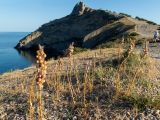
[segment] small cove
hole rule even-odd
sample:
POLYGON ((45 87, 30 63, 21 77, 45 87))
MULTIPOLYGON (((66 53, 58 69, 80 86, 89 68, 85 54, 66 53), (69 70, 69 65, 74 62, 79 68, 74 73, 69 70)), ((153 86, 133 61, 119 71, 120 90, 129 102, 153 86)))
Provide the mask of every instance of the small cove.
POLYGON ((18 43, 18 41, 24 37, 28 34, 30 33, 27 32, 0 32, 0 74, 5 73, 3 72, 7 72, 17 69, 22 69, 31 65, 35 63, 35 61, 34 57, 30 54, 26 52, 22 52, 20 51, 18 52, 15 48, 14 50, 14 46, 18 43))

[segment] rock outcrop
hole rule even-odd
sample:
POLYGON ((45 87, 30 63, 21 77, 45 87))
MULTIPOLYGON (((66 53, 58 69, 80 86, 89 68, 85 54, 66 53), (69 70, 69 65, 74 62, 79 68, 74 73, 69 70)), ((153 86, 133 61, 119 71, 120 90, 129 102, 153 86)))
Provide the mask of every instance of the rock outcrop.
POLYGON ((17 45, 16 48, 19 50, 35 50, 38 45, 39 44, 43 45, 45 49, 45 51, 56 54, 56 55, 63 54, 70 44, 71 44, 73 41, 75 46, 89 48, 93 48, 101 43, 109 41, 113 39, 117 39, 128 33, 135 32, 135 28, 137 32, 138 30, 139 38, 151 37, 152 36, 152 32, 157 29, 157 25, 149 25, 148 23, 144 22, 139 22, 138 20, 113 12, 99 9, 97 10, 88 7, 82 2, 78 2, 75 6, 73 10, 70 15, 68 15, 60 19, 57 19, 43 25, 38 29, 22 39, 17 45), (144 34, 143 30, 148 31, 148 33, 144 34))
POLYGON ((83 2, 78 2, 80 3, 77 3, 73 9, 72 13, 70 14, 73 15, 78 15, 76 16, 82 15, 88 12, 92 12, 94 10, 86 6, 83 2))

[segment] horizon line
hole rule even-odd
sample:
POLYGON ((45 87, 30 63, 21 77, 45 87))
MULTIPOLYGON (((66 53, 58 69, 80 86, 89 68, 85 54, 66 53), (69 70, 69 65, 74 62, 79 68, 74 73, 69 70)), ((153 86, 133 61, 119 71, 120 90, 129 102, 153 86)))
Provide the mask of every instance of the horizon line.
POLYGON ((13 32, 11 33, 18 32, 32 32, 30 31, 0 31, 0 33, 4 33, 9 32, 7 33, 11 32, 9 33, 13 32))

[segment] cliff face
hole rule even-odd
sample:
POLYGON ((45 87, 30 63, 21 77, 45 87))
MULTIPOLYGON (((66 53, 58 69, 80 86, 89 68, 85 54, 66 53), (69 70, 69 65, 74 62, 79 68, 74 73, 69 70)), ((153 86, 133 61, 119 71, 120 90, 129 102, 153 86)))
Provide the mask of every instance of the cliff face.
MULTIPOLYGON (((34 50, 38 44, 39 44, 43 45, 45 49, 51 52, 52 51, 57 52, 57 54, 63 54, 63 53, 67 48, 71 42, 74 42, 76 46, 88 48, 92 48, 99 44, 113 39, 114 38, 118 39, 119 38, 124 34, 135 31, 135 25, 140 34, 142 28, 142 24, 145 25, 145 30, 148 29, 148 24, 144 22, 140 23, 141 22, 137 23, 138 20, 135 20, 131 18, 129 18, 123 15, 104 10, 96 10, 88 7, 81 2, 80 2, 75 5, 70 15, 67 16, 60 19, 57 19, 43 25, 38 29, 27 36, 21 40, 19 42, 16 47, 17 49, 22 50, 34 50)), ((153 25, 150 27, 153 29, 149 30, 150 37, 152 33, 157 27, 153 25)))

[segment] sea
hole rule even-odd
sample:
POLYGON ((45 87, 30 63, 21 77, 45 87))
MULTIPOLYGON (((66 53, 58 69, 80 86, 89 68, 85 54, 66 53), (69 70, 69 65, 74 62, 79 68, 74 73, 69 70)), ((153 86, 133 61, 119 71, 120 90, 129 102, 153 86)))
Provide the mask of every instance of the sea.
POLYGON ((30 33, 28 32, 0 32, 0 74, 2 74, 6 72, 10 72, 17 69, 22 69, 32 65, 33 64, 35 64, 35 57, 29 53, 21 51, 18 51, 14 48, 19 41, 21 39, 26 36, 26 35, 30 33))

